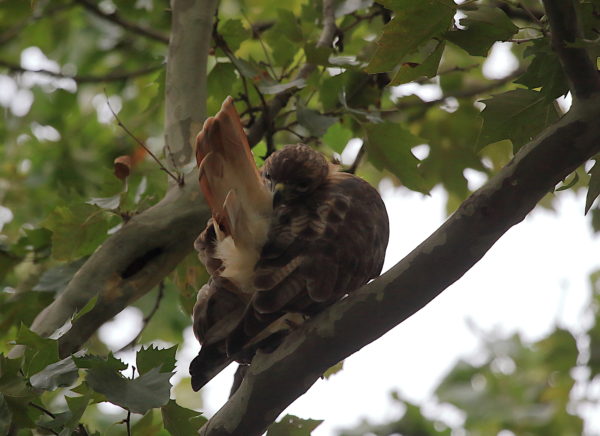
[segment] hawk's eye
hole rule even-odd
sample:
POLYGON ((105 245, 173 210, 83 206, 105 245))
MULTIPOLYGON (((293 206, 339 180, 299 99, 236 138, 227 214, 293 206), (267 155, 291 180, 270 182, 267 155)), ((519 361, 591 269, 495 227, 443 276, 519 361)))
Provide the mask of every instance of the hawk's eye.
POLYGON ((306 192, 308 189, 310 185, 310 182, 306 180, 305 180, 298 182, 296 186, 297 191, 302 192, 306 192))
POLYGON ((271 180, 271 175, 267 172, 266 173, 265 171, 264 176, 266 180, 271 180))

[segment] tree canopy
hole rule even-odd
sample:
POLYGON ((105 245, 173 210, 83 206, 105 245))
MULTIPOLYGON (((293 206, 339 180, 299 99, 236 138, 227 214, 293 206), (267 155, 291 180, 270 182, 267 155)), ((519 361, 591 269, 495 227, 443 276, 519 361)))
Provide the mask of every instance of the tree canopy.
MULTIPOLYGON (((320 422, 285 416, 271 425, 286 406, 305 392, 323 373, 413 314, 465 273, 512 226, 521 221, 537 204, 549 208, 562 190, 588 190, 585 209, 595 230, 600 229, 600 167, 594 162, 600 147, 600 81, 597 70, 600 3, 596 0, 295 0, 278 5, 252 0, 136 0, 6 0, 0 4, 0 104, 4 109, 0 132, 0 228, 0 434, 191 434, 203 427, 203 434, 249 434, 308 435, 320 422), (188 378, 171 387, 177 349, 189 324, 196 293, 208 277, 191 248, 210 214, 200 196, 193 156, 193 142, 207 114, 215 114, 226 95, 234 96, 258 164, 281 144, 304 142, 376 186, 382 180, 425 195, 438 185, 447 192, 448 221, 389 272, 295 330, 273 354, 258 354, 238 391, 209 422, 201 413, 200 396, 191 404, 188 378), (109 348, 97 329, 129 306, 145 313, 140 334, 124 348, 137 350, 136 367, 128 367, 109 348), (487 59, 499 42, 510 48, 517 65, 500 78, 484 74, 487 59), (103 414, 96 405, 106 401, 124 409, 122 427, 103 414), (486 183, 472 193, 465 170, 478 172, 486 183), (437 93, 431 98, 419 97, 413 90, 428 86, 437 93), (355 141, 361 141, 358 152, 347 158, 355 141)), ((438 387, 436 397, 467 413, 462 429, 473 434, 495 434, 504 429, 519 434, 580 434, 584 423, 573 408, 591 400, 584 396, 574 398, 574 368, 587 370, 586 387, 599 383, 600 322, 595 322, 584 338, 560 329, 535 344, 524 344, 518 336, 490 341, 483 364, 461 362, 438 387)), ((426 419, 417 406, 395 397, 407 410, 400 421, 350 430, 344 434, 451 434, 447 425, 426 419)), ((593 276, 591 316, 598 321, 598 277, 593 276)))

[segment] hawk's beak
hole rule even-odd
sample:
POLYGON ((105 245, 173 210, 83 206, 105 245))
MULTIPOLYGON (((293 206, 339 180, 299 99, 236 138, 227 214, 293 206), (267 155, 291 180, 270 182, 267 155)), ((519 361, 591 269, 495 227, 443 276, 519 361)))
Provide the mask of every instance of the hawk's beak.
POLYGON ((284 183, 277 183, 272 187, 273 193, 273 204, 279 204, 283 198, 286 187, 284 183))

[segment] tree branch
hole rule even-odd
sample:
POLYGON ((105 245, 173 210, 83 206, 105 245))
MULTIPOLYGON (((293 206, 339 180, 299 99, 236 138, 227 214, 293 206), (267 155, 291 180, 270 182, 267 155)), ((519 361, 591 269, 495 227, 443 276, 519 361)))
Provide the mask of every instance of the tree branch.
POLYGON ((78 84, 89 83, 105 83, 122 81, 149 74, 162 68, 164 65, 155 65, 128 72, 114 72, 103 75, 72 75, 41 69, 35 70, 24 68, 17 64, 4 60, 0 59, 0 67, 6 67, 10 72, 21 73, 32 73, 41 74, 59 79, 63 78, 72 79, 78 84))
POLYGON ((541 198, 553 189, 556 184, 600 150, 600 104, 596 102, 575 107, 556 124, 548 128, 519 152, 512 161, 485 185, 469 197, 453 215, 433 234, 388 272, 312 319, 290 334, 272 354, 257 353, 245 378, 234 395, 205 425, 199 433, 205 436, 246 435, 260 435, 291 402, 308 390, 326 369, 370 343, 418 311, 469 270, 509 228, 523 220, 541 198))
POLYGON ((194 144, 196 135, 201 129, 206 116, 205 109, 207 98, 206 86, 198 86, 199 82, 206 82, 208 53, 212 39, 212 26, 217 0, 173 0, 171 39, 168 52, 166 94, 165 135, 167 150, 175 166, 181 167, 190 162, 194 154, 194 144))
POLYGON ((147 28, 123 18, 115 12, 110 13, 106 13, 99 8, 96 4, 89 0, 73 0, 89 11, 101 18, 111 22, 131 32, 151 39, 166 44, 170 43, 167 35, 162 34, 162 33, 151 28, 147 28))
MULTIPOLYGON (((568 113, 522 148, 510 162, 481 188, 471 195, 445 223, 407 256, 381 277, 358 290, 293 331, 272 354, 257 353, 241 385, 226 403, 200 430, 202 436, 261 435, 288 405, 310 388, 328 368, 370 343, 421 309, 469 270, 509 228, 522 221, 541 199, 569 174, 600 150, 600 92, 599 88, 581 89, 583 78, 575 75, 571 90, 581 97, 596 97, 577 100, 568 113)), ((562 47, 561 61, 583 62, 581 53, 565 53, 562 47)), ((547 11, 552 27, 560 18, 552 16, 561 8, 554 3, 547 11)), ((560 2, 558 0, 544 0, 544 4, 560 2)))
MULTIPOLYGON (((275 95, 271 100, 261 116, 252 126, 247 133, 250 146, 252 147, 257 144, 268 130, 275 117, 287 104, 290 98, 297 92, 298 88, 290 88, 275 95)), ((335 16, 335 6, 333 0, 323 0, 323 6, 322 10, 323 18, 323 28, 316 46, 319 48, 332 46, 336 31, 335 16)), ((306 79, 316 68, 315 64, 305 63, 300 69, 293 80, 306 79)))
POLYGON ((593 94, 600 92, 600 77, 597 70, 595 60, 593 63, 585 49, 569 46, 584 37, 577 14, 576 5, 573 0, 543 0, 544 5, 551 29, 552 44, 560 60, 562 67, 569 82, 569 86, 573 94, 574 99, 588 98, 593 94))
MULTIPOLYGON (((32 330, 43 336, 49 336, 62 326, 93 297, 99 298, 93 309, 73 322, 72 328, 59 338, 60 354, 65 356, 75 351, 104 323, 133 301, 150 291, 192 250, 194 240, 205 224, 210 214, 207 206, 202 202, 197 181, 197 170, 186 175, 184 186, 173 184, 163 199, 157 204, 129 220, 122 228, 103 243, 75 275, 63 293, 37 316, 32 325, 32 330)), ((196 45, 186 45, 170 52, 168 62, 171 67, 167 69, 167 87, 178 80, 177 74, 194 75, 195 81, 190 89, 179 89, 176 101, 173 95, 168 99, 166 111, 178 111, 182 108, 189 108, 186 113, 198 120, 205 111, 206 73, 198 59, 207 59, 212 24, 197 20, 181 20, 176 26, 187 26, 178 31, 194 41, 202 41, 196 45), (191 92, 192 88, 201 90, 191 92)), ((212 16, 216 7, 216 0, 192 1, 174 0, 173 5, 174 18, 186 13, 197 18, 199 10, 203 11, 202 16, 212 16)), ((181 118, 179 125, 171 126, 187 133, 171 140, 170 145, 177 149, 183 149, 190 144, 176 144, 177 139, 183 141, 195 134, 189 121, 181 118)), ((11 351, 11 356, 19 355, 23 348, 16 348, 11 351)))

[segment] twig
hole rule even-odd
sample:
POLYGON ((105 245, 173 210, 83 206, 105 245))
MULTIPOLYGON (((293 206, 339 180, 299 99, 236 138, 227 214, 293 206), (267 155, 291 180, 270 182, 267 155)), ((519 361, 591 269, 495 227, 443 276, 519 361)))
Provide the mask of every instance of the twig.
POLYGON ((130 137, 148 153, 159 166, 161 170, 168 174, 169 176, 181 186, 183 185, 183 177, 175 175, 165 167, 149 148, 145 144, 145 143, 135 136, 125 125, 120 119, 110 104, 108 96, 105 91, 106 101, 107 105, 113 116, 117 122, 118 126, 122 128, 130 137))
POLYGON ((4 60, 0 59, 0 66, 7 68, 10 72, 25 73, 32 73, 41 74, 56 78, 58 79, 63 78, 71 79, 80 84, 87 83, 106 83, 122 81, 132 78, 146 75, 163 68, 163 65, 155 65, 128 72, 115 72, 97 76, 91 75, 70 75, 58 72, 51 71, 44 69, 38 69, 36 70, 24 68, 17 64, 4 60))
POLYGON ((365 143, 363 142, 352 164, 346 171, 347 172, 354 175, 362 159, 366 152, 366 150, 365 143))
POLYGON ((77 3, 94 14, 123 28, 131 32, 154 40, 165 44, 169 44, 169 37, 160 32, 150 28, 143 27, 138 24, 125 19, 120 16, 115 12, 111 13, 105 13, 95 4, 89 0, 73 0, 77 3))
POLYGON ((64 10, 69 9, 73 7, 73 3, 66 3, 68 4, 59 5, 53 8, 49 8, 40 12, 36 10, 33 14, 16 25, 4 31, 0 35, 0 46, 4 45, 16 37, 18 37, 21 31, 23 30, 32 23, 39 20, 43 18, 47 18, 55 14, 64 10))
POLYGON ((164 297, 164 291, 165 285, 163 279, 159 284, 157 296, 153 307, 147 316, 143 319, 141 328, 137 335, 127 344, 116 352, 121 352, 127 349, 131 348, 136 345, 137 342, 146 328, 149 323, 158 310, 163 297, 164 297))
POLYGON ((55 415, 43 407, 36 404, 32 402, 29 402, 28 404, 33 407, 41 411, 50 417, 54 419, 55 417, 55 415))
MULTIPOLYGON (((264 42, 260 34, 256 34, 256 38, 259 42, 263 51, 267 63, 266 65, 271 72, 272 76, 280 81, 281 77, 277 78, 277 74, 273 68, 273 62, 264 42)), ((242 10, 241 14, 248 23, 248 24, 252 30, 254 25, 246 14, 242 10)))
POLYGON ((553 48, 557 54, 569 83, 575 101, 588 97, 595 93, 600 93, 600 80, 596 66, 585 49, 568 46, 584 36, 577 15, 577 10, 573 0, 542 0, 549 20, 553 48))
POLYGON ((520 68, 504 78, 497 80, 489 84, 459 91, 451 95, 445 95, 437 99, 424 102, 422 101, 401 102, 396 104, 396 109, 388 111, 382 111, 383 114, 394 113, 398 110, 416 106, 431 106, 443 103, 450 98, 455 98, 457 99, 473 97, 481 94, 485 94, 509 83, 521 75, 527 70, 520 68))
MULTIPOLYGON (((251 147, 258 143, 264 135, 275 116, 286 106, 290 98, 296 93, 298 88, 291 88, 276 94, 270 101, 268 105, 268 109, 248 131, 248 140, 251 147)), ((323 28, 316 46, 319 48, 331 46, 337 30, 335 22, 335 9, 333 0, 323 0, 323 28)), ((306 79, 316 68, 315 64, 305 63, 300 69, 294 80, 299 79, 306 79)))

